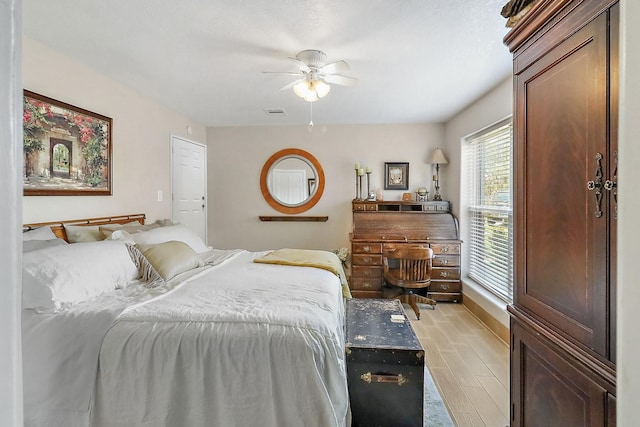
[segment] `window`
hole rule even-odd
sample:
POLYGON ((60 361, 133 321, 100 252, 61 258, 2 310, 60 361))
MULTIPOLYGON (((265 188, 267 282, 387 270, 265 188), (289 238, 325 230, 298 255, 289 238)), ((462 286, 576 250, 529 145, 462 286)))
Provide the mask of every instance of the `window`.
POLYGON ((511 303, 513 295, 513 214, 512 191, 512 122, 509 118, 465 138, 464 148, 469 187, 467 195, 469 206, 468 216, 469 246, 469 277, 506 301, 511 303))

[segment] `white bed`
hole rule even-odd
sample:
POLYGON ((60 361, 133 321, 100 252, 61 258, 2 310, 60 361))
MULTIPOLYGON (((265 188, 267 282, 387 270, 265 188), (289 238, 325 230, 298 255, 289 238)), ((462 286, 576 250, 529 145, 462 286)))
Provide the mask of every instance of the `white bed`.
POLYGON ((343 304, 340 278, 331 272, 318 268, 254 263, 266 252, 214 251, 199 255, 211 264, 187 271, 150 290, 138 282, 83 302, 68 305, 52 315, 24 309, 23 323, 25 419, 28 426, 329 426, 347 425, 348 399, 344 359, 343 304))

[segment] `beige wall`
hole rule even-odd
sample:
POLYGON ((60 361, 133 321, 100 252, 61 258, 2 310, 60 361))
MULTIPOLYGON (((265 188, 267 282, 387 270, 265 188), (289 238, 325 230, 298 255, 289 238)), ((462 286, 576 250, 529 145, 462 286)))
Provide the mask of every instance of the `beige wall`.
POLYGON ((640 12, 640 2, 633 0, 622 0, 621 5, 621 82, 619 168, 619 198, 618 268, 617 323, 618 327, 617 342, 618 357, 617 364, 617 412, 618 416, 617 425, 622 427, 638 425, 638 403, 640 399, 640 336, 638 329, 640 322, 640 287, 638 283, 640 272, 637 247, 640 240, 640 223, 637 216, 640 211, 640 194, 637 187, 640 182, 640 146, 638 142, 640 131, 640 61, 640 28, 637 23, 640 12))
POLYGON ((170 194, 171 188, 170 165, 170 135, 174 134, 204 144, 206 132, 205 127, 104 76, 64 55, 24 36, 23 41, 23 83, 25 89, 113 118, 112 153, 113 169, 112 196, 32 196, 24 197, 23 223, 134 213, 146 213, 148 220, 171 217, 170 194), (163 202, 157 202, 157 190, 163 191, 163 202), (187 125, 193 129, 193 135, 187 135, 187 125))
MULTIPOLYGON (((209 243, 218 248, 240 248, 259 250, 285 247, 331 249, 349 245, 348 235, 352 226, 351 201, 355 196, 355 162, 372 168, 371 190, 383 187, 384 162, 409 162, 409 192, 431 183, 431 166, 426 163, 430 150, 444 143, 444 125, 437 124, 363 125, 327 126, 317 125, 311 128, 306 126, 272 127, 219 127, 207 129, 209 212, 209 243), (268 223, 259 221, 258 215, 281 215, 265 202, 260 191, 259 180, 263 164, 274 152, 286 148, 298 148, 308 151, 318 159, 324 170, 326 178, 325 192, 318 204, 303 214, 329 216, 327 223, 268 223)), ((385 200, 399 200, 403 191, 385 191, 385 200)), ((445 187, 444 196, 448 194, 445 187)))
MULTIPOLYGON (((462 161, 461 152, 463 138, 483 128, 512 115, 513 111, 513 92, 512 77, 510 76, 480 99, 459 113, 446 124, 446 145, 450 155, 455 161, 451 162, 446 169, 446 179, 450 184, 452 200, 456 202, 454 206, 454 212, 460 221, 461 237, 463 241, 469 241, 466 210, 461 189, 466 188, 464 172, 461 168, 462 161)), ((509 325, 509 319, 506 309, 506 303, 485 290, 467 277, 468 253, 463 247, 462 258, 463 292, 465 296, 471 299, 505 326, 509 325)))

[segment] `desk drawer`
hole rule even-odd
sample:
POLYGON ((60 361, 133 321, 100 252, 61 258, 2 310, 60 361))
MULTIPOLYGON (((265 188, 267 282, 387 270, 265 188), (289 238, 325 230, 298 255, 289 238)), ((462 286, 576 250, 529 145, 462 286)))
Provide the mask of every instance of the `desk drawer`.
POLYGON ((386 251, 391 251, 400 248, 416 248, 425 249, 430 247, 428 243, 384 243, 383 248, 383 253, 386 251))
POLYGON ((427 296, 430 298, 440 302, 444 301, 453 302, 459 303, 463 301, 463 294, 460 292, 428 292, 427 296))
POLYGON ((351 277, 350 288, 351 290, 366 291, 379 291, 382 289, 382 285, 383 281, 382 278, 377 278, 373 277, 371 278, 355 277, 351 277))
POLYGON ((432 261, 432 267, 456 267, 460 265, 460 257, 457 255, 435 255, 432 261))
POLYGON ((352 278, 373 278, 382 279, 382 266, 364 266, 352 265, 352 278))
POLYGON ((352 243, 352 254, 382 254, 382 243, 352 243))
POLYGON ((450 268, 436 267, 432 269, 431 278, 435 280, 441 279, 442 280, 460 280, 460 270, 457 268, 450 268))
POLYGON ((353 206, 353 211, 358 211, 362 212, 363 211, 377 211, 378 207, 376 203, 354 203, 353 206))
POLYGON ((460 244, 454 243, 433 243, 429 246, 433 249, 435 255, 442 254, 460 254, 460 244))
POLYGON ((462 286, 460 281, 440 281, 432 280, 430 285, 428 288, 428 292, 435 292, 439 293, 443 292, 447 293, 448 292, 461 292, 462 286))
POLYGON ((357 266, 378 266, 382 265, 382 255, 354 254, 352 256, 352 265, 357 266))

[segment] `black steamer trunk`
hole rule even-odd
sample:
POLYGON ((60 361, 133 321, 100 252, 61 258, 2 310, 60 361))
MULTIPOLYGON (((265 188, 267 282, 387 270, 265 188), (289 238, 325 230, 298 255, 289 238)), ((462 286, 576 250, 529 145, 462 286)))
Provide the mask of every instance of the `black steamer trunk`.
POLYGON ((349 299, 346 306, 346 349, 347 371, 353 426, 364 427, 380 426, 399 427, 412 426, 423 427, 424 377, 424 351, 399 301, 395 300, 365 299, 349 299))

